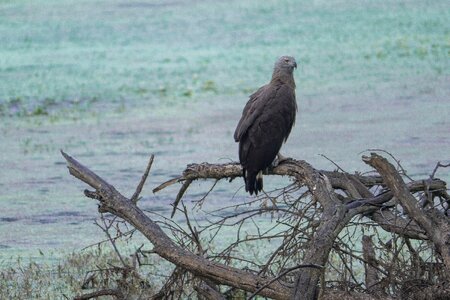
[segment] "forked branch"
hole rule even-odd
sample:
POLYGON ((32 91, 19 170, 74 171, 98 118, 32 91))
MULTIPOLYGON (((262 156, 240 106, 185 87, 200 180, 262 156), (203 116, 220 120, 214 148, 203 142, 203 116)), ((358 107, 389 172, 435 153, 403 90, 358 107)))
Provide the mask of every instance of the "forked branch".
MULTIPOLYGON (((293 231, 285 231, 286 243, 273 254, 268 264, 282 252, 291 250, 302 253, 300 261, 303 264, 293 268, 275 269, 271 273, 246 271, 208 259, 205 251, 198 255, 174 242, 161 228, 157 223, 137 207, 137 202, 153 161, 152 157, 142 178, 132 197, 127 199, 109 183, 67 154, 62 152, 71 174, 92 187, 94 191, 85 190, 85 195, 100 202, 99 211, 112 213, 128 222, 143 234, 154 246, 152 251, 173 264, 186 275, 189 271, 200 283, 194 287, 198 294, 209 299, 223 299, 216 285, 225 285, 252 293, 252 297, 258 295, 275 299, 313 299, 317 295, 320 278, 325 281, 324 267, 330 264, 329 257, 332 249, 339 249, 336 245, 341 239, 341 233, 356 215, 371 217, 375 225, 400 237, 421 240, 429 240, 434 243, 448 269, 450 265, 450 225, 444 213, 430 205, 426 208, 419 203, 417 193, 432 200, 434 196, 444 200, 441 203, 449 200, 445 182, 435 178, 405 183, 399 173, 387 160, 375 154, 369 157, 363 157, 364 161, 376 169, 378 174, 370 176, 332 171, 324 171, 315 169, 305 161, 290 159, 285 160, 276 167, 268 170, 268 174, 293 177, 297 186, 307 188, 305 202, 290 201, 291 207, 280 207, 269 208, 282 213, 293 213, 287 219, 293 231), (299 228, 301 222, 306 220, 309 225, 299 228), (306 216, 308 209, 315 213, 306 216), (306 228, 311 231, 300 231, 306 228)), ((233 179, 242 175, 242 169, 238 163, 218 164, 189 164, 180 177, 169 180, 153 190, 155 192, 175 183, 183 183, 174 202, 174 213, 179 202, 193 181, 199 179, 233 179)), ((370 264, 366 284, 368 289, 376 286, 380 276, 386 275, 387 271, 378 273, 382 267, 370 264)), ((365 262, 376 262, 376 248, 367 243, 365 262)), ((200 240, 196 235, 196 231, 188 224, 192 234, 196 239, 200 249, 200 240)), ((255 215, 269 210, 263 206, 255 215)), ((386 293, 377 287, 375 292, 382 294, 386 293)), ((297 264, 298 260, 289 262, 297 264)), ((262 268, 267 271, 268 267, 262 268)))
POLYGON ((448 217, 441 212, 433 208, 429 210, 421 209, 418 202, 412 194, 403 180, 400 175, 396 172, 395 167, 384 158, 372 152, 370 156, 363 156, 363 161, 376 169, 383 178, 389 188, 398 200, 410 218, 420 225, 434 244, 441 255, 448 271, 450 268, 450 223, 448 217))
POLYGON ((261 277, 252 273, 212 261, 206 259, 187 250, 182 248, 173 242, 157 224, 140 210, 133 201, 125 197, 106 181, 73 158, 67 154, 61 151, 67 162, 70 174, 74 176, 94 188, 95 192, 90 193, 91 196, 96 195, 96 198, 100 203, 99 211, 112 213, 122 218, 131 224, 145 236, 154 245, 154 252, 172 263, 185 269, 199 277, 208 279, 214 282, 234 287, 251 292, 255 291, 261 286, 269 283, 265 289, 260 291, 260 295, 276 299, 289 299, 290 289, 280 283, 279 281, 271 282, 272 278, 261 277))

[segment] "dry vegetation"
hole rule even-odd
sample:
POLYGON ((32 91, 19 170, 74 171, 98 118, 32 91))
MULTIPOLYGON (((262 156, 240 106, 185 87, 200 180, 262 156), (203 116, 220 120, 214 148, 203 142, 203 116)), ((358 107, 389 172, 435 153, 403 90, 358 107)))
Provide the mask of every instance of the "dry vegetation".
MULTIPOLYGON (((143 211, 137 207, 139 195, 151 168, 152 157, 134 195, 129 199, 123 196, 110 184, 68 155, 64 153, 71 174, 93 187, 95 191, 85 190, 85 195, 99 201, 99 210, 103 215, 99 224, 107 236, 119 260, 112 268, 120 278, 114 283, 78 296, 76 299, 87 299, 101 295, 111 295, 118 299, 133 299, 137 298, 166 299, 202 298, 207 299, 233 299, 263 297, 278 299, 337 299, 448 299, 450 292, 446 284, 449 278, 450 253, 449 249, 450 227, 448 216, 450 199, 445 182, 435 177, 437 169, 448 166, 438 164, 429 178, 414 181, 408 177, 399 163, 395 161, 396 167, 380 155, 363 156, 363 161, 377 170, 370 174, 351 174, 341 171, 318 171, 305 162, 290 159, 267 172, 273 175, 287 175, 294 179, 294 183, 282 189, 266 193, 250 202, 238 204, 210 213, 207 224, 198 228, 193 225, 191 213, 182 202, 182 197, 193 181, 198 179, 231 180, 241 175, 241 167, 235 163, 216 165, 206 163, 189 165, 182 175, 157 187, 154 193, 178 181, 183 183, 174 203, 174 211, 184 215, 186 224, 179 224, 166 217, 143 211), (141 269, 146 258, 156 255, 173 264, 170 273, 156 292, 141 269), (153 249, 145 250, 141 247, 126 259, 115 244, 119 237, 129 238, 136 229, 153 244, 153 249), (235 231, 235 240, 220 248, 212 247, 224 228, 235 231), (273 217, 269 227, 259 225, 258 219, 273 217), (243 230, 250 225, 254 231, 243 230), (266 253, 259 252, 264 247, 266 253)), ((214 184, 197 205, 209 199, 214 184)), ((92 280, 97 280, 100 269, 91 275, 92 280)))
MULTIPOLYGON (((107 247, 103 245, 84 250, 79 253, 73 253, 68 255, 58 263, 43 263, 29 262, 25 259, 19 259, 13 262, 8 262, 8 267, 3 267, 0 273, 0 299, 73 299, 76 295, 80 295, 89 289, 101 289, 121 284, 124 277, 114 266, 118 264, 119 260, 115 254, 107 247)), ((147 275, 155 271, 149 258, 146 262, 149 266, 140 270, 142 273, 147 275)), ((127 275, 127 286, 138 286, 137 282, 133 276, 127 275)), ((148 288, 143 290, 149 292, 148 288)))

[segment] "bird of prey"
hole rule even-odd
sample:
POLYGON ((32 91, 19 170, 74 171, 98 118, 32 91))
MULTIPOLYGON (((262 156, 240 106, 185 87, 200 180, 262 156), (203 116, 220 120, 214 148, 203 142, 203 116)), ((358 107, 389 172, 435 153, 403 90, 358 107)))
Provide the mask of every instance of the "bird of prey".
POLYGON ((293 75, 294 68, 297 68, 297 64, 294 58, 289 56, 282 56, 276 61, 273 72, 271 81, 267 84, 261 87, 251 95, 243 110, 242 116, 238 124, 234 134, 235 141, 239 143, 239 159, 243 169, 243 175, 245 183, 245 188, 248 193, 257 195, 263 188, 262 171, 269 167, 273 162, 277 156, 282 145, 287 139, 295 122, 297 107, 295 96, 295 83, 293 75))

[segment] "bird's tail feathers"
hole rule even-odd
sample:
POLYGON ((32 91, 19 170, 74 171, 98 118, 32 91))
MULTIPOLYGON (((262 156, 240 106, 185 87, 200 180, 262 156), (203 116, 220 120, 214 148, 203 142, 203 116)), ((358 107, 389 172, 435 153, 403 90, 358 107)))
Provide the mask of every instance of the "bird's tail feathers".
POLYGON ((258 191, 262 191, 263 187, 263 178, 262 171, 258 172, 258 173, 256 177, 256 181, 255 185, 257 193, 258 191))
POLYGON ((249 192, 252 196, 254 192, 256 196, 257 194, 258 196, 258 192, 262 191, 263 187, 263 178, 262 173, 261 171, 257 173, 250 172, 250 173, 245 170, 244 168, 244 174, 243 172, 244 177, 245 185, 246 192, 249 192))

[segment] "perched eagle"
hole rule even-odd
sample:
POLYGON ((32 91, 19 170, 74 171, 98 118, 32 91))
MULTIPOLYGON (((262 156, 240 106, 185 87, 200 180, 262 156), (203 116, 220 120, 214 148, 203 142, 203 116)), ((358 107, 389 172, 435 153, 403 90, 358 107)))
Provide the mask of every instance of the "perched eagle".
POLYGON ((262 171, 269 167, 275 159, 282 145, 287 139, 295 122, 297 107, 295 96, 295 83, 293 75, 293 71, 297 66, 295 59, 289 56, 282 56, 276 61, 271 81, 267 84, 259 88, 256 92, 252 94, 243 111, 242 116, 238 124, 234 134, 235 141, 239 143, 239 159, 243 169, 243 175, 245 183, 245 190, 251 194, 255 193, 256 195, 263 189, 262 171))

